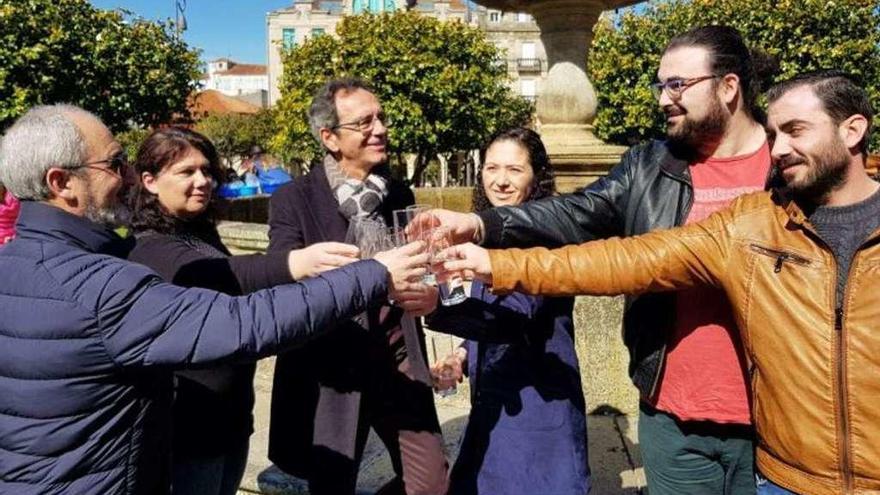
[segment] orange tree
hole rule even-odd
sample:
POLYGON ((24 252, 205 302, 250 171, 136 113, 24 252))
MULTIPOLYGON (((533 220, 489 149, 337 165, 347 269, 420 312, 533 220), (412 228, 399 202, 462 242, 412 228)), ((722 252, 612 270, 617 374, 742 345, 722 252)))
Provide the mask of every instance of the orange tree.
POLYGON ((430 160, 438 154, 477 148, 495 129, 528 122, 533 108, 529 102, 513 94, 508 87, 506 68, 498 63, 500 56, 496 47, 486 40, 483 32, 460 22, 443 22, 414 12, 350 15, 337 25, 336 34, 314 37, 284 54, 281 98, 277 105, 276 124, 278 131, 273 140, 273 152, 287 162, 309 163, 323 153, 310 134, 306 114, 314 91, 330 77, 353 76, 369 81, 375 88, 392 125, 389 132, 390 145, 397 159, 391 161, 394 174, 404 177, 403 153, 411 153, 417 155, 415 173, 409 179, 417 185, 430 160))
POLYGON ((186 99, 198 79, 200 64, 197 52, 172 35, 168 26, 128 16, 126 12, 97 10, 86 0, 0 0, 0 131, 33 105, 61 102, 74 103, 96 113, 115 131, 125 130, 131 125, 146 126, 169 121, 174 115, 186 115, 186 99))
MULTIPOLYGON (((644 9, 629 9, 616 16, 604 16, 594 29, 594 39, 587 66, 599 98, 599 109, 595 123, 599 137, 613 142, 627 145, 664 134, 664 124, 648 85, 654 81, 662 50, 672 36, 698 26, 710 24, 725 24, 737 28, 751 47, 762 50, 778 59, 781 69, 775 80, 786 79, 800 72, 828 68, 840 69, 857 76, 867 88, 875 107, 880 103, 880 11, 876 0, 779 0, 772 2, 764 0, 668 0, 649 3, 644 9)), ((872 148, 878 149, 880 135, 875 133, 872 148)))

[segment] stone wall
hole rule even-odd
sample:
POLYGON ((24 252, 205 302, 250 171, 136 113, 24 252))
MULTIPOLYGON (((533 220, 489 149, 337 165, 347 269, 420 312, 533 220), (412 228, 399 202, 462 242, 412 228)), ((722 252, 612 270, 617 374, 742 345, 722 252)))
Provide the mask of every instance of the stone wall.
MULTIPOLYGON (((576 345, 588 411, 607 413, 620 412, 629 414, 637 411, 638 396, 627 375, 628 357, 621 339, 621 319, 623 303, 622 297, 577 297, 574 311, 576 335, 576 345)), ((218 228, 224 242, 233 254, 247 254, 265 252, 268 242, 268 225, 240 222, 221 222, 218 228)), ((430 361, 443 357, 458 345, 459 340, 449 335, 427 331, 427 352, 430 361)), ((459 396, 463 401, 466 397, 466 388, 459 396)))
POLYGON ((238 222, 246 222, 264 224, 268 223, 268 208, 270 196, 261 194, 247 197, 227 199, 220 209, 220 217, 224 220, 238 222))

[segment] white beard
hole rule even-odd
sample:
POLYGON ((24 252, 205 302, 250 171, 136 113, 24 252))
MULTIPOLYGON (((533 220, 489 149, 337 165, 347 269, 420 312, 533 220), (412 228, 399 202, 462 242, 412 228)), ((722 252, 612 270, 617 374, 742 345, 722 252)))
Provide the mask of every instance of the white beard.
POLYGON ((125 205, 118 205, 111 208, 101 209, 88 204, 84 213, 85 217, 94 222, 113 229, 126 225, 130 219, 130 211, 125 205))

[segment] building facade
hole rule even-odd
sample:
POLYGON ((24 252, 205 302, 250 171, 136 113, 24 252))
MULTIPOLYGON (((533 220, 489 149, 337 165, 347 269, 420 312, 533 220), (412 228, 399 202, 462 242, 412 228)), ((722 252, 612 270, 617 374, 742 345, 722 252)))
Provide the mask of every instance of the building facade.
POLYGON ((246 64, 241 63, 225 58, 209 61, 207 72, 200 81, 203 90, 214 90, 229 96, 241 99, 259 107, 266 107, 268 103, 269 83, 268 71, 266 65, 246 64))
MULTIPOLYGON (((500 62, 507 67, 512 91, 534 100, 540 89, 541 80, 546 75, 547 65, 538 27, 528 14, 496 11, 460 0, 411 0, 414 9, 441 20, 451 20, 470 23, 486 31, 488 39, 498 47, 503 54, 500 62)), ((344 16, 366 12, 388 12, 407 8, 407 0, 297 0, 289 7, 267 13, 267 48, 269 95, 269 104, 274 105, 280 97, 279 83, 282 72, 282 54, 284 49, 293 47, 311 37, 335 32, 336 25, 344 16)))
POLYGON ((510 80, 511 89, 517 94, 534 101, 540 93, 541 84, 546 77, 548 69, 547 57, 540 36, 540 30, 532 17, 528 13, 502 11, 480 7, 478 14, 478 26, 486 32, 487 39, 498 47, 503 57, 500 62, 506 66, 510 80))

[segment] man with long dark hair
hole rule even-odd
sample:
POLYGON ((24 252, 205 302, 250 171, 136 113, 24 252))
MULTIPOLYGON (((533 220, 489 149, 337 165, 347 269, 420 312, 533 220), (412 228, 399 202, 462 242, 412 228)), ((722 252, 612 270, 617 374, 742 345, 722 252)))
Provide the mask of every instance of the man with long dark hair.
MULTIPOLYGON (((665 48, 653 88, 666 118, 668 139, 651 141, 630 149, 608 175, 579 192, 514 207, 496 208, 473 216, 435 210, 443 223, 452 226, 459 240, 475 240, 492 247, 576 244, 599 238, 634 235, 701 220, 743 193, 763 189, 769 180, 770 158, 761 112, 756 102, 762 82, 773 65, 762 56, 751 52, 735 29, 723 26, 700 27, 674 37, 665 48)), ((639 442, 651 495, 714 494, 753 494, 753 429, 751 425, 746 365, 729 305, 720 292, 702 288, 675 294, 632 296, 627 299, 624 320, 624 340, 630 352, 630 375, 640 394, 639 442)))
POLYGON ((695 224, 627 239, 610 239, 561 248, 489 252, 472 244, 456 247, 446 269, 467 271, 502 294, 512 290, 544 295, 646 293, 704 286, 722 290, 729 301, 749 360, 757 438, 757 492, 766 495, 880 493, 880 413, 876 399, 880 386, 880 332, 876 331, 880 310, 880 296, 876 284, 880 270, 880 185, 866 174, 865 163, 874 113, 866 91, 850 77, 834 70, 801 75, 775 86, 768 93, 768 131, 772 138, 772 158, 785 186, 736 198, 731 206, 695 224))

